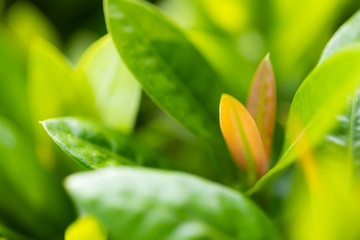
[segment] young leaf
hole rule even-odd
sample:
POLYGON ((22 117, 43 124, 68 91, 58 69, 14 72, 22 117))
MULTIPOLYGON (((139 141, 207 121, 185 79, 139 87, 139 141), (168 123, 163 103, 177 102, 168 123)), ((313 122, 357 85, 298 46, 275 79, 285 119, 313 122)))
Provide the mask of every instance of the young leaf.
POLYGON ((272 145, 275 124, 276 106, 276 85, 273 71, 269 57, 269 55, 267 55, 260 64, 255 74, 248 98, 247 103, 247 108, 249 112, 254 119, 259 130, 261 137, 266 153, 268 159, 271 159, 272 145))
POLYGON ((260 134, 252 117, 242 104, 230 95, 224 94, 221 99, 220 104, 220 126, 227 145, 237 165, 248 173, 252 180, 257 176, 259 177, 265 174, 268 168, 268 161, 260 135, 260 134))
POLYGON ((223 89, 222 84, 216 73, 186 37, 184 33, 175 26, 150 4, 145 2, 120 0, 106 0, 105 5, 105 10, 107 25, 120 56, 142 86, 145 92, 163 109, 177 120, 196 136, 208 142, 216 155, 216 168, 220 172, 219 177, 233 178, 233 167, 230 161, 218 127, 218 103, 223 89))
POLYGON ((243 239, 280 239, 279 235, 271 222, 259 208, 238 192, 233 190, 188 174, 155 170, 120 167, 114 167, 91 172, 72 175, 66 181, 66 188, 80 211, 96 217, 107 230, 110 238, 115 240, 123 239, 125 235, 127 240, 153 240, 166 239, 170 240, 211 239, 222 239, 226 240, 243 239))
POLYGON ((76 68, 76 73, 81 76, 82 75, 86 78, 90 85, 94 94, 96 106, 103 123, 112 127, 121 130, 124 132, 130 132, 134 127, 141 96, 141 90, 140 86, 129 70, 127 68, 119 56, 112 42, 111 38, 107 35, 91 46, 84 54, 76 68))
POLYGON ((265 175, 256 184, 249 192, 250 194, 258 190, 265 184, 275 177, 293 163, 296 158, 295 150, 296 146, 303 136, 307 137, 311 149, 317 146, 331 130, 336 122, 336 116, 342 113, 346 97, 353 89, 360 76, 360 68, 357 66, 360 61, 360 47, 353 47, 342 50, 330 57, 312 71, 299 88, 293 100, 290 110, 288 123, 286 131, 286 141, 284 147, 284 154, 275 166, 265 175), (299 131, 299 126, 303 127, 299 131), (341 78, 341 84, 338 82, 341 78))
POLYGON ((96 169, 101 167, 117 165, 140 165, 144 164, 149 165, 156 164, 152 162, 154 156, 137 141, 133 137, 88 120, 77 118, 66 117, 66 118, 51 119, 43 122, 42 123, 47 132, 57 145, 76 161, 88 169, 96 169))

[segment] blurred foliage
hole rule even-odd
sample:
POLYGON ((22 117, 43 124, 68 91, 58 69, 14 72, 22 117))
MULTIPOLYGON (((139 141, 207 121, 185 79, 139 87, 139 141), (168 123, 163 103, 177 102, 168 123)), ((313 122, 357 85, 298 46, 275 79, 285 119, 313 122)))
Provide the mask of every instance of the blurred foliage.
MULTIPOLYGON (((149 152, 162 160, 172 159, 167 165, 151 162, 151 166, 180 170, 212 178, 212 151, 219 146, 212 137, 206 137, 213 142, 210 148, 159 108, 170 109, 171 103, 164 101, 158 107, 145 93, 140 99, 141 91, 134 78, 142 81, 134 68, 129 70, 118 56, 108 37, 100 38, 107 33, 102 0, 0 0, 0 234, 12 239, 62 239, 66 228, 76 219, 76 214, 61 184, 65 176, 84 169, 77 165, 53 143, 38 121, 72 115, 90 118, 98 123, 99 131, 80 131, 75 120, 63 129, 65 139, 72 139, 99 149, 100 153, 119 153, 135 151, 127 145, 117 152, 118 138, 105 131, 99 136, 100 129, 113 129, 126 139, 134 139, 149 152), (66 133, 67 127, 73 131, 66 133)), ((178 26, 168 28, 177 33, 179 26, 186 33, 180 45, 195 46, 194 51, 202 53, 197 57, 211 70, 204 72, 203 78, 224 79, 225 91, 245 103, 253 74, 261 59, 269 52, 274 68, 278 91, 278 106, 272 167, 283 149, 284 128, 288 127, 287 140, 293 141, 304 127, 314 130, 305 134, 312 142, 320 142, 325 131, 329 142, 310 150, 300 142, 300 149, 308 154, 300 158, 299 164, 264 189, 252 197, 266 212, 289 239, 359 239, 360 235, 357 225, 360 216, 359 199, 359 181, 348 174, 350 161, 338 161, 350 157, 343 152, 357 153, 355 143, 349 147, 349 136, 354 137, 351 141, 357 142, 356 114, 358 93, 354 93, 347 106, 348 112, 338 117, 340 125, 333 134, 330 130, 334 124, 333 117, 341 111, 342 103, 332 101, 344 97, 352 82, 336 85, 346 77, 357 76, 357 53, 341 53, 315 68, 295 97, 291 123, 286 125, 290 103, 301 83, 318 62, 326 43, 340 25, 360 8, 360 0, 162 0, 152 2, 178 26), (314 118, 325 120, 317 125, 306 126, 314 118), (326 107, 332 109, 324 115, 318 110, 326 107), (316 83, 307 84, 314 78, 323 79, 316 83), (315 87, 320 90, 311 92, 315 87), (304 88, 309 90, 302 94, 304 88)), ((164 68, 176 66, 179 73, 189 73, 180 80, 186 83, 196 80, 190 78, 197 67, 185 59, 181 64, 176 62, 180 54, 191 47, 178 48, 162 45, 156 49, 164 50, 172 61, 164 62, 164 68)), ((94 225, 93 232, 101 239, 105 239, 103 230, 91 218, 79 219, 66 230, 66 239, 77 239, 82 228, 94 225)), ((205 108, 212 108, 215 130, 217 109, 208 103, 214 99, 201 96, 205 108)), ((300 157, 292 156, 299 146, 291 146, 284 167, 300 157)), ((193 129, 208 131, 210 127, 199 122, 193 129)), ((184 115, 178 117, 178 108, 172 113, 180 123, 188 118, 184 115)), ((93 153, 76 149, 85 160, 93 153)), ((149 23, 148 34, 157 34, 149 23)), ((204 95, 213 90, 214 84, 209 85, 204 95)), ((340 38, 339 45, 349 40, 340 38)), ((195 123, 189 118, 187 127, 195 123)), ((328 48, 325 55, 332 52, 333 48, 328 48)), ((73 154, 70 150, 65 151, 73 158, 73 154)), ((150 96, 155 94, 146 89, 150 96)), ((292 143, 287 141, 286 148, 292 143)), ((136 148, 136 153, 143 151, 136 148)))
POLYGON ((280 101, 290 101, 300 83, 316 62, 323 48, 337 26, 355 12, 360 6, 358 1, 344 0, 333 0, 329 1, 317 0, 298 1, 286 0, 245 0, 241 1, 235 0, 226 0, 222 1, 212 0, 163 0, 161 5, 170 18, 188 30, 191 37, 195 35, 194 40, 204 51, 206 55, 210 55, 209 60, 229 79, 231 90, 235 91, 235 96, 241 100, 245 99, 250 80, 257 64, 266 52, 270 52, 275 70, 277 82, 279 83, 279 95, 280 101), (214 48, 213 41, 217 41, 217 47, 214 51, 218 52, 218 47, 222 48, 222 54, 229 53, 225 55, 216 55, 212 52, 214 48))
POLYGON ((65 234, 65 240, 105 240, 107 239, 107 235, 106 231, 100 224, 96 218, 90 216, 86 216, 78 219, 67 228, 65 234))

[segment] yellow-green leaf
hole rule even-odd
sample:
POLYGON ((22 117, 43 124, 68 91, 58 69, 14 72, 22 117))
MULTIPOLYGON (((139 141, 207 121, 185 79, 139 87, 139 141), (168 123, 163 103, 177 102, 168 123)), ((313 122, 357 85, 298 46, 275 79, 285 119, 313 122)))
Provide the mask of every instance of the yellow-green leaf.
POLYGON ((84 77, 89 84, 94 95, 96 108, 99 113, 101 120, 107 125, 125 132, 131 132, 134 127, 140 103, 141 93, 141 87, 120 57, 109 35, 107 35, 94 43, 85 53, 76 68, 76 72, 79 77, 84 77))

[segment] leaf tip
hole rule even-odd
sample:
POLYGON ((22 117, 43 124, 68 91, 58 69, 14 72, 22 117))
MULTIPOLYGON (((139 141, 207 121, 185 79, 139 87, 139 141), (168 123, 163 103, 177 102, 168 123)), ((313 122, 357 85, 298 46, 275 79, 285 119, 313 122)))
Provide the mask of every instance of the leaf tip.
POLYGON ((232 98, 232 96, 226 93, 224 93, 221 95, 221 99, 220 102, 224 101, 224 100, 232 98))
POLYGON ((265 61, 270 62, 271 62, 270 57, 270 53, 268 52, 264 58, 265 61))
POLYGON ((234 101, 238 102, 238 100, 229 94, 225 93, 224 92, 221 96, 220 103, 220 109, 224 104, 225 103, 230 101, 234 101))
POLYGON ((263 63, 266 67, 267 71, 271 72, 272 76, 273 74, 273 70, 272 63, 270 57, 270 53, 267 53, 265 57, 263 59, 261 63, 263 63))

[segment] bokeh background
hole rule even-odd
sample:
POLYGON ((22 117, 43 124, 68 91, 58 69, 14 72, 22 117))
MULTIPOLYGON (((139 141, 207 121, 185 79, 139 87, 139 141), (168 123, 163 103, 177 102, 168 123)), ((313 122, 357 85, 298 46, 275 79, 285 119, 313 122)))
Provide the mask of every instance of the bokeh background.
MULTIPOLYGON (((73 172, 82 170, 73 161, 58 149, 38 124, 39 119, 35 118, 30 96, 35 94, 29 87, 29 49, 34 39, 40 37, 51 43, 63 53, 71 66, 75 66, 86 49, 94 42, 107 33, 101 0, 34 0, 30 1, 0 0, 0 211, 0 231, 4 225, 7 229, 16 229, 25 234, 41 236, 45 239, 50 233, 57 237, 75 217, 75 212, 62 187, 63 178, 73 172)), ((339 26, 360 9, 360 0, 160 0, 152 2, 160 7, 164 13, 186 31, 187 35, 219 73, 235 97, 244 102, 252 78, 256 68, 263 57, 270 52, 278 88, 278 108, 273 158, 276 160, 281 150, 288 109, 297 88, 317 63, 324 47, 339 26)), ((171 158, 185 170, 206 176, 205 170, 201 167, 208 157, 207 149, 175 121, 164 113, 143 93, 135 132, 144 143, 171 158)), ((289 185, 294 174, 288 172, 276 184, 276 190, 269 199, 263 198, 258 201, 285 231, 290 231, 282 222, 294 216, 289 213, 284 217, 281 213, 283 208, 295 210, 282 202, 289 194, 289 185)), ((81 114, 80 105, 71 111, 57 111, 56 117, 81 114)), ((308 239, 297 229, 293 234, 300 239, 308 239)))

